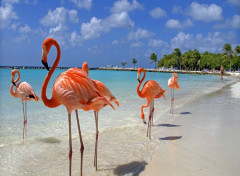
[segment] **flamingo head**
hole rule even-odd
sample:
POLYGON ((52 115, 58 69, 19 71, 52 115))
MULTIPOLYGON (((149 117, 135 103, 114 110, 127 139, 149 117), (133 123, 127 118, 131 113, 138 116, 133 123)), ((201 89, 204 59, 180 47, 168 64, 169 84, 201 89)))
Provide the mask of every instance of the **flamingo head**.
POLYGON ((14 80, 16 74, 18 74, 20 78, 20 74, 18 70, 16 69, 15 69, 11 71, 11 81, 14 86, 16 86, 16 83, 14 83, 18 81, 16 80, 14 80))
POLYGON ((49 68, 47 60, 47 56, 53 43, 55 40, 51 38, 46 39, 43 43, 42 48, 42 63, 47 70, 49 71, 49 68))
POLYGON ((82 70, 86 72, 88 75, 88 70, 89 70, 87 62, 84 62, 82 65, 82 70))
POLYGON ((145 71, 141 66, 138 70, 137 75, 137 79, 140 83, 140 76, 143 71, 145 71))

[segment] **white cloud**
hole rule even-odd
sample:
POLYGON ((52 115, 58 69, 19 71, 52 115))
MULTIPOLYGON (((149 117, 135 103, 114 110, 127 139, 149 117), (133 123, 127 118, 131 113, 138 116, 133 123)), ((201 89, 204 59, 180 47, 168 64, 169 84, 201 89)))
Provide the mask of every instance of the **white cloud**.
POLYGON ((233 28, 240 29, 240 15, 235 15, 234 14, 233 19, 231 23, 233 28))
POLYGON ((189 19, 185 20, 183 23, 183 27, 189 27, 193 26, 193 24, 191 20, 189 19))
POLYGON ((149 46, 156 48, 164 47, 168 47, 168 43, 163 41, 159 39, 151 39, 148 43, 149 46))
POLYGON ((136 48, 141 47, 144 45, 142 42, 135 42, 131 44, 130 47, 136 48))
POLYGON ((18 17, 16 13, 13 8, 12 4, 15 3, 19 2, 15 0, 16 1, 10 1, 4 0, 3 2, 2 0, 2 5, 0 7, 0 29, 3 28, 7 27, 11 22, 11 20, 18 19, 18 17))
POLYGON ((2 0, 2 4, 10 4, 19 3, 19 0, 2 0))
POLYGON ((154 18, 161 18, 167 16, 167 14, 164 10, 159 7, 156 8, 150 11, 150 15, 154 18))
POLYGON ((179 21, 174 19, 171 19, 167 21, 165 25, 166 27, 174 29, 178 29, 182 28, 182 26, 179 21))
POLYGON ((118 40, 114 40, 113 42, 112 40, 112 45, 118 45, 119 43, 119 41, 118 40))
POLYGON ((216 24, 213 26, 214 28, 219 29, 231 28, 236 29, 240 29, 240 15, 235 15, 231 18, 233 19, 227 19, 223 22, 225 23, 216 24))
POLYGON ((121 13, 113 14, 108 17, 104 20, 103 19, 103 24, 105 27, 106 28, 112 28, 117 27, 130 28, 134 27, 134 23, 129 17, 128 13, 124 12, 121 13))
POLYGON ((32 4, 36 5, 38 0, 24 0, 24 3, 28 4, 32 4))
POLYGON ((148 31, 144 29, 138 28, 136 32, 131 31, 128 35, 128 37, 127 35, 128 40, 138 40, 143 38, 147 38, 151 37, 155 35, 153 32, 148 31))
POLYGON ((92 18, 91 18, 90 22, 86 23, 83 23, 81 26, 81 33, 83 37, 83 39, 87 40, 88 39, 95 38, 100 36, 100 32, 103 31, 104 31, 102 24, 101 26, 101 21, 103 20, 99 19, 96 19, 98 18, 94 17, 92 18))
POLYGON ((78 8, 84 8, 88 10, 90 10, 92 5, 92 0, 69 0, 72 2, 76 4, 78 8))
POLYGON ((193 24, 191 20, 189 19, 185 20, 182 24, 177 20, 173 19, 171 19, 167 21, 165 25, 166 27, 174 29, 181 29, 186 27, 190 27, 194 25, 193 24))
POLYGON ((73 23, 78 23, 79 21, 78 16, 78 12, 75 10, 69 10, 69 21, 73 23))
POLYGON ((11 24, 10 28, 15 31, 18 27, 20 24, 21 23, 14 23, 12 24, 11 24))
POLYGON ((132 11, 136 9, 143 9, 143 5, 142 5, 135 0, 132 1, 132 5, 128 0, 119 0, 117 1, 116 1, 111 9, 111 12, 115 13, 128 12, 132 11))
POLYGON ((207 22, 214 21, 219 21, 223 19, 222 14, 222 9, 221 7, 216 5, 217 4, 206 5, 208 4, 200 4, 196 2, 192 2, 192 4, 190 6, 189 13, 192 17, 194 20, 198 20, 207 22))
POLYGON ((30 41, 28 37, 28 35, 24 34, 19 36, 12 40, 15 41, 13 42, 19 43, 23 41, 27 41, 26 40, 29 42, 30 41))
POLYGON ((25 26, 19 28, 19 32, 22 33, 27 33, 31 31, 30 27, 26 24, 25 25, 25 26))
POLYGON ((133 21, 131 21, 131 20, 126 12, 124 12, 117 14, 113 14, 108 17, 105 19, 97 19, 96 17, 92 17, 90 21, 91 22, 83 23, 81 26, 81 33, 84 40, 85 38, 85 40, 94 38, 99 37, 102 32, 108 32, 113 28, 132 28, 134 25, 133 21))
POLYGON ((78 20, 78 15, 76 10, 69 10, 63 7, 57 7, 54 11, 50 10, 49 10, 47 15, 45 15, 41 20, 40 18, 40 23, 45 26, 55 26, 61 24, 63 25, 64 24, 68 22, 77 23, 79 19, 78 20))
POLYGON ((41 19, 40 18, 40 23, 45 26, 55 26, 59 24, 62 24, 66 22, 66 18, 67 16, 68 10, 63 7, 57 7, 54 11, 50 10, 49 9, 48 14, 41 19))
POLYGON ((238 0, 227 0, 227 2, 233 5, 237 5, 240 6, 240 1, 238 0))
POLYGON ((75 31, 71 33, 70 40, 69 40, 71 45, 74 46, 77 44, 81 44, 81 39, 80 35, 78 35, 76 31, 75 31))
POLYGON ((182 32, 179 32, 175 37, 171 39, 171 47, 172 49, 176 48, 180 48, 182 50, 186 50, 192 49, 190 50, 197 49, 201 52, 207 51, 212 52, 221 52, 222 50, 222 46, 227 42, 225 41, 229 41, 233 42, 234 41, 236 37, 234 33, 232 32, 226 33, 216 32, 212 33, 208 33, 208 35, 204 37, 202 34, 198 34, 194 36, 195 35, 190 34, 186 34, 182 32))
POLYGON ((62 24, 58 24, 57 26, 49 29, 49 33, 50 35, 54 33, 62 31, 64 27, 63 26, 62 24))
POLYGON ((177 14, 183 14, 184 12, 182 8, 182 7, 174 5, 172 11, 172 13, 177 14))

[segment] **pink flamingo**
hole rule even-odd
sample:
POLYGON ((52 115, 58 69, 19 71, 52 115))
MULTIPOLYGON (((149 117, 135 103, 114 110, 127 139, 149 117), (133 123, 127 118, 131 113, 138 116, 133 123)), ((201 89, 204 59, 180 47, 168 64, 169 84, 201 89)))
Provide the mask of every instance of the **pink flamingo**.
POLYGON ((23 132, 23 141, 24 139, 27 128, 27 101, 29 101, 34 100, 38 102, 39 100, 39 98, 35 93, 33 89, 29 83, 25 82, 21 82, 16 85, 20 78, 20 72, 16 69, 15 69, 11 71, 11 79, 12 83, 10 89, 10 93, 13 97, 17 98, 21 98, 23 110, 23 114, 24 120, 23 125, 24 123, 23 132), (16 80, 14 80, 16 74, 18 74, 18 76, 16 80), (15 91, 13 91, 13 87, 16 86, 15 91), (24 104, 25 102, 25 106, 24 108, 24 104))
MULTIPOLYGON (((101 82, 97 80, 92 80, 96 89, 97 89, 99 93, 110 101, 114 101, 119 108, 119 101, 113 96, 111 92, 106 85, 105 85, 101 82)), ((94 161, 94 165, 96 168, 97 171, 97 154, 98 138, 98 133, 99 135, 98 126, 98 112, 100 111, 94 111, 96 126, 96 135, 95 150, 94 161)), ((87 62, 84 62, 82 66, 82 70, 84 70, 88 75, 89 70, 87 62)), ((86 110, 91 110, 91 108, 87 108, 89 109, 83 109, 86 110)))
POLYGON ((161 88, 157 82, 152 80, 147 81, 143 86, 142 90, 140 92, 140 87, 142 83, 145 78, 146 74, 145 70, 143 68, 139 68, 138 71, 137 79, 139 82, 138 86, 137 87, 137 94, 142 98, 146 98, 147 100, 147 104, 142 106, 141 109, 141 116, 144 123, 146 123, 144 116, 143 108, 145 108, 149 106, 150 104, 149 111, 149 119, 148 123, 147 136, 149 136, 150 139, 151 137, 151 126, 153 123, 152 119, 153 121, 154 105, 154 99, 164 97, 165 101, 166 100, 165 95, 165 90, 161 88), (143 77, 140 81, 140 76, 142 72, 144 73, 143 77))
MULTIPOLYGON (((101 81, 95 80, 92 79, 93 82, 95 87, 101 95, 102 95, 110 101, 114 101, 114 102, 119 108, 119 102, 111 92, 106 85, 104 85, 101 81)), ((84 62, 82 66, 82 70, 84 70, 88 75, 89 71, 89 70, 87 62, 84 62)))
POLYGON ((81 149, 80 148, 81 156, 81 174, 82 176, 83 155, 84 147, 80 127, 78 115, 78 109, 82 109, 87 110, 91 108, 97 113, 103 106, 110 105, 114 109, 111 103, 104 97, 99 94, 95 87, 93 83, 86 73, 80 69, 76 68, 72 68, 68 70, 61 73, 55 81, 53 86, 52 95, 51 99, 48 99, 46 95, 47 86, 52 75, 58 64, 60 60, 61 51, 59 46, 57 42, 52 38, 48 38, 43 42, 42 49, 42 62, 45 67, 49 71, 47 75, 42 86, 41 96, 44 104, 49 108, 53 108, 57 107, 62 104, 66 107, 68 113, 69 129, 69 175, 71 175, 72 151, 71 123, 71 114, 73 110, 75 110, 77 122, 80 141, 81 149), (49 52, 52 45, 56 46, 57 52, 57 56, 51 69, 49 70, 47 60, 47 56, 49 52))
POLYGON ((170 87, 171 91, 171 106, 170 113, 173 114, 174 99, 174 89, 178 89, 176 90, 180 89, 180 86, 178 84, 178 75, 175 73, 173 73, 172 76, 168 81, 168 86, 170 87))

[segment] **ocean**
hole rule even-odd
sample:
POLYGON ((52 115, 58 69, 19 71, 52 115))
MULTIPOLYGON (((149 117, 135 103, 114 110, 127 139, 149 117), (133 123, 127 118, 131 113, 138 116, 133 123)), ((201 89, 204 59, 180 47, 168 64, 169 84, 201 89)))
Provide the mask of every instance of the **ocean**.
MULTIPOLYGON (((87 111, 79 110, 79 119, 85 148, 84 152, 83 171, 84 175, 122 175, 123 171, 131 175, 138 171, 142 167, 137 167, 150 161, 152 154, 152 150, 158 142, 155 140, 149 140, 146 136, 147 125, 142 123, 140 109, 143 104, 146 104, 146 99, 141 99, 136 92, 136 88, 138 84, 137 77, 137 72, 125 71, 114 71, 90 70, 89 73, 90 78, 102 81, 110 89, 112 93, 119 101, 120 106, 119 108, 113 103, 115 110, 108 106, 103 109, 99 112, 99 133, 98 158, 99 172, 94 171, 93 161, 95 137, 95 121, 93 111, 87 111)), ((53 109, 45 107, 42 101, 38 102, 34 101, 28 102, 27 107, 28 120, 27 129, 27 136, 22 144, 22 134, 23 122, 22 105, 21 100, 15 98, 10 95, 9 90, 11 83, 11 69, 0 69, 0 175, 68 175, 68 117, 66 109, 63 105, 53 109)), ((178 78, 181 89, 175 92, 175 108, 182 106, 203 96, 209 94, 235 82, 236 79, 224 77, 224 81, 220 81, 220 76, 206 75, 178 74, 178 78)), ((154 80, 158 82, 161 87, 167 91, 166 96, 166 101, 162 98, 155 100, 154 122, 168 122, 170 119, 162 117, 159 119, 162 114, 170 110, 171 91, 168 87, 167 83, 172 74, 166 73, 146 72, 146 76, 145 80, 154 80)), ((20 81, 25 81, 31 84, 36 94, 41 98, 41 90, 42 84, 47 74, 47 70, 24 69, 19 69, 21 76, 20 81)), ((80 169, 80 147, 75 114, 76 113, 72 113, 73 162, 72 175, 79 175, 80 169)), ((48 86, 47 95, 50 99, 54 81, 61 72, 66 71, 61 69, 57 69, 52 77, 48 86)), ((147 121, 149 109, 145 109, 145 117, 147 121)))

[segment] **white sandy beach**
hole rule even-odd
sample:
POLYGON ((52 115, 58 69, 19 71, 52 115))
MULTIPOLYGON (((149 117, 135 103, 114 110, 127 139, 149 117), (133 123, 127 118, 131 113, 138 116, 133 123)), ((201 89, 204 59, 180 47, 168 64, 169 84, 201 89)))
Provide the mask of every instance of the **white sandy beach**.
POLYGON ((176 110, 175 115, 166 115, 173 120, 168 124, 159 124, 162 128, 166 128, 160 133, 154 133, 154 138, 158 138, 159 144, 157 148, 155 148, 152 160, 146 166, 144 170, 140 175, 143 176, 199 176, 217 176, 222 175, 235 176, 239 175, 240 169, 240 155, 239 151, 240 147, 240 111, 239 107, 240 103, 240 82, 237 83, 207 96, 188 104, 176 110))

